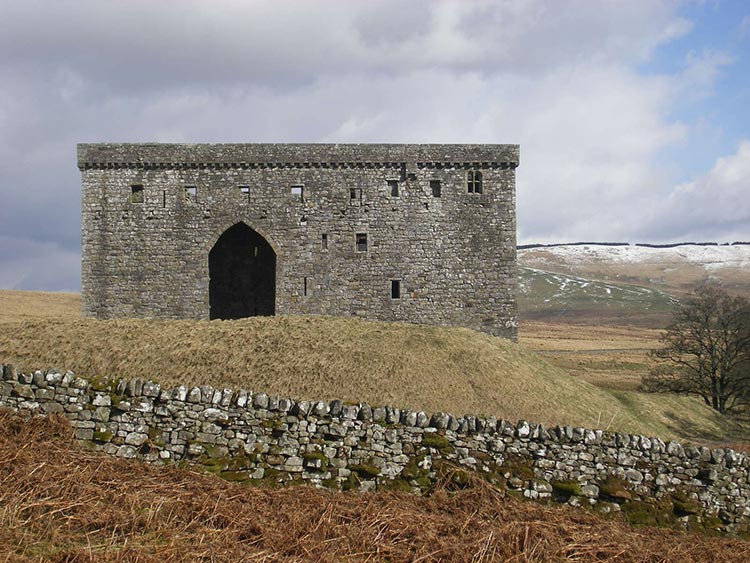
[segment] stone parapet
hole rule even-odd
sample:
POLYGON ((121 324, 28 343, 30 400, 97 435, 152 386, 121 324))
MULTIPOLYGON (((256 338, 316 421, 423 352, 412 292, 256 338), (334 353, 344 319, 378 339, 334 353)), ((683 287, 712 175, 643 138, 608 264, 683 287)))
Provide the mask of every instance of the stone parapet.
POLYGON ((422 167, 439 165, 449 167, 480 166, 494 166, 516 167, 519 163, 519 146, 504 144, 493 145, 481 144, 176 144, 148 143, 115 143, 111 144, 79 144, 77 148, 78 168, 137 167, 217 167, 293 166, 304 167, 347 165, 353 166, 386 165, 396 167, 414 165, 422 167))

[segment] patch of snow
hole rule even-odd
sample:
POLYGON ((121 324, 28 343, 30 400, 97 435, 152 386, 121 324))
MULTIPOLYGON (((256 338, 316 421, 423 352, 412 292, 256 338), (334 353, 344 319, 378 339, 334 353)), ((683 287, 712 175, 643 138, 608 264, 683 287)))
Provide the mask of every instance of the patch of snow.
POLYGON ((716 246, 687 245, 665 248, 659 248, 636 246, 572 245, 519 250, 520 257, 527 253, 540 254, 538 262, 548 261, 543 254, 551 255, 567 263, 574 264, 597 262, 617 264, 655 264, 668 266, 689 263, 702 266, 707 270, 714 270, 728 267, 733 268, 750 269, 750 245, 716 246))

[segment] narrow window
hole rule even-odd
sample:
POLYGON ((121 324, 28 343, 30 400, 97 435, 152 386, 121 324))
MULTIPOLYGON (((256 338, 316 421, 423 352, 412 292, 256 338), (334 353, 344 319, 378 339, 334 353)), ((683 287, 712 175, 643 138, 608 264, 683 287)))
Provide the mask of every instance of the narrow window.
POLYGON ((355 188, 350 188, 349 192, 350 194, 350 200, 354 201, 355 200, 357 199, 357 189, 355 188))
POLYGON ((431 192, 433 197, 441 197, 441 184, 440 180, 430 180, 429 184, 430 186, 431 192))
POLYGON ((197 203, 197 186, 185 186, 185 201, 189 203, 197 203))
POLYGON ((130 202, 136 204, 140 204, 144 203, 144 189, 143 185, 131 185, 131 191, 130 202))
POLYGON ((390 188, 390 193, 392 197, 399 197, 399 184, 397 180, 388 180, 387 183, 390 188))
POLYGON ((400 299, 401 295, 401 291, 400 280, 391 280, 391 298, 394 299, 400 299))
POLYGON ((308 295, 308 279, 309 278, 305 277, 303 279, 303 295, 306 296, 308 295))
POLYGON ((367 252, 367 233, 357 233, 355 238, 356 242, 356 250, 360 252, 367 252))
POLYGON ((321 248, 325 250, 329 249, 328 248, 328 237, 327 233, 322 233, 321 236, 321 248))
POLYGON ((293 198, 299 201, 303 201, 303 191, 304 189, 302 185, 292 185, 291 188, 291 194, 293 198))
POLYGON ((474 170, 469 170, 467 173, 467 179, 468 193, 482 194, 482 172, 474 170))
POLYGON ((162 204, 163 208, 166 208, 167 198, 167 191, 165 190, 163 190, 162 195, 162 204))

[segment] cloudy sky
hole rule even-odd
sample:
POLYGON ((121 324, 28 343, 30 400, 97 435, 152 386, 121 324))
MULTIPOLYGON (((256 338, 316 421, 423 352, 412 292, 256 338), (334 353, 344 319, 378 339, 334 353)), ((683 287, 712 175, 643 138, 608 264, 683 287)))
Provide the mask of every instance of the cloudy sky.
POLYGON ((0 288, 79 290, 80 179, 75 160, 76 142, 309 142, 520 143, 522 165, 517 171, 519 243, 590 240, 645 242, 750 240, 750 3, 745 1, 561 0, 0 0, 0 288))

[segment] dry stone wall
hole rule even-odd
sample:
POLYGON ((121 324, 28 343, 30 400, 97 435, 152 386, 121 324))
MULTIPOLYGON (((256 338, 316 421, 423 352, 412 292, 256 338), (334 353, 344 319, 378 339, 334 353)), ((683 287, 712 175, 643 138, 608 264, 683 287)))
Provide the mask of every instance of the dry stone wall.
POLYGON ((498 419, 424 412, 335 401, 300 401, 241 390, 181 386, 167 390, 148 380, 92 381, 54 370, 19 373, 12 365, 4 365, 0 385, 0 406, 28 413, 59 413, 70 419, 76 438, 112 455, 158 463, 195 462, 229 480, 247 482, 301 482, 333 488, 425 490, 440 478, 462 487, 471 471, 505 488, 511 494, 532 499, 590 506, 602 512, 623 511, 632 522, 677 525, 746 533, 750 519, 749 457, 729 449, 709 449, 635 435, 569 427, 548 428, 524 421, 513 423, 498 419))

